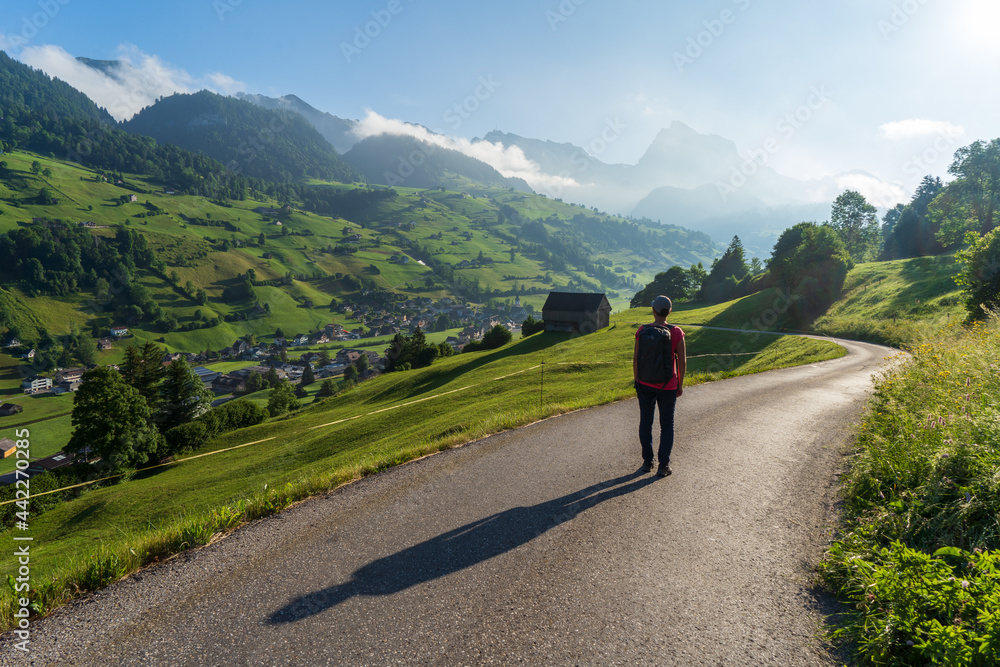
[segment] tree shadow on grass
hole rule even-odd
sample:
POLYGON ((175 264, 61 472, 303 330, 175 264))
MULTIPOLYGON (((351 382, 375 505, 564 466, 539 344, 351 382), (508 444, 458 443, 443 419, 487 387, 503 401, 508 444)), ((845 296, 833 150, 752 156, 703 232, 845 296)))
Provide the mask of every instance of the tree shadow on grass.
POLYGON ((527 507, 516 507, 470 523, 368 564, 355 571, 349 581, 298 597, 270 615, 266 621, 272 625, 291 623, 320 613, 356 596, 381 596, 395 594, 414 586, 458 572, 524 545, 555 527, 572 519, 582 512, 603 502, 635 491, 654 482, 657 478, 636 472, 599 483, 555 499, 527 507))

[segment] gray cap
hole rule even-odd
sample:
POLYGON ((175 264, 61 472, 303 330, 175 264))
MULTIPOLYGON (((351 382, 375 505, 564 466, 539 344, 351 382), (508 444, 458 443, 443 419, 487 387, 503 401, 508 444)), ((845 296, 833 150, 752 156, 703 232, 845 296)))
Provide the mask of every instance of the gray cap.
POLYGON ((662 313, 672 310, 672 302, 667 296, 659 295, 652 302, 651 306, 656 313, 662 313))

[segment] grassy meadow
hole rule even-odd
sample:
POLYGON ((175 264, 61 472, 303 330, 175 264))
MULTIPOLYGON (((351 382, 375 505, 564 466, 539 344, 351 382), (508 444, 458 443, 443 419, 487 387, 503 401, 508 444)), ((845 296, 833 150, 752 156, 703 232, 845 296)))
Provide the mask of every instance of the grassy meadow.
MULTIPOLYGON (((91 490, 31 519, 33 597, 45 610, 106 583, 169 553, 201 544, 248 519, 273 512, 302 497, 324 491, 377 470, 560 413, 631 397, 631 352, 635 326, 648 318, 644 308, 612 316, 612 326, 587 336, 542 333, 517 341, 498 350, 460 355, 439 361, 429 368, 386 375, 361 384, 349 392, 263 424, 217 438, 196 454, 223 452, 139 473, 113 486, 91 490), (447 401, 448 411, 440 410, 441 401, 447 401), (540 383, 544 362, 544 394, 540 383), (221 452, 248 443, 256 444, 221 452)), ((698 329, 688 330, 689 384, 841 356, 844 349, 825 341, 698 329)), ((9 627, 14 599, 9 595, 0 601, 0 622, 9 627)), ((14 558, 0 553, 0 572, 12 571, 14 558)), ((44 435, 32 433, 32 452, 43 445, 44 435)))
POLYGON ((833 638, 851 647, 859 663, 867 665, 934 665, 963 666, 1000 664, 1000 370, 996 352, 1000 345, 1000 320, 968 326, 949 324, 934 338, 912 348, 912 358, 881 378, 858 431, 857 448, 844 481, 845 502, 842 528, 820 569, 825 583, 847 603, 833 638))
POLYGON ((865 340, 899 347, 919 344, 924 338, 948 324, 964 320, 966 313, 961 290, 954 280, 961 268, 954 254, 861 264, 850 271, 845 282, 843 295, 825 314, 814 322, 813 329, 826 335, 865 340))

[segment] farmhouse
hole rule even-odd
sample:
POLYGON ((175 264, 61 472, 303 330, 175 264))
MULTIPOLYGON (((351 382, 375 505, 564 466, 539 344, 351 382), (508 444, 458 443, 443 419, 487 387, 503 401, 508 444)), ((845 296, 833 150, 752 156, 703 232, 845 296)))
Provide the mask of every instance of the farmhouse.
POLYGON ((124 326, 112 326, 110 329, 111 336, 119 338, 124 336, 128 334, 128 328, 124 326))
POLYGON ((609 326, 611 307, 605 295, 601 293, 581 293, 551 292, 542 308, 542 316, 546 331, 558 331, 584 333, 590 333, 609 326))
POLYGON ((227 375, 223 375, 214 379, 211 384, 211 388, 216 391, 227 393, 231 392, 236 393, 245 391, 245 378, 227 375))
POLYGON ((16 414, 23 412, 23 407, 19 405, 10 403, 4 403, 0 405, 0 416, 8 416, 16 414))

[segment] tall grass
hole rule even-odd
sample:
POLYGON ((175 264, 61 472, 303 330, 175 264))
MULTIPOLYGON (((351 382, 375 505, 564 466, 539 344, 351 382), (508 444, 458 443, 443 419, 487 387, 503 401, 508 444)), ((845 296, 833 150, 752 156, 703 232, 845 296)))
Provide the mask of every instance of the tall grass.
POLYGON ((982 324, 948 326, 928 342, 915 347, 911 358, 880 379, 858 433, 857 450, 850 472, 845 476, 844 529, 820 568, 826 583, 854 606, 834 636, 854 646, 861 663, 875 665, 1000 665, 1000 498, 1000 321, 982 324))

